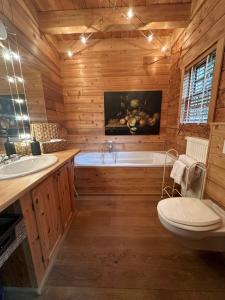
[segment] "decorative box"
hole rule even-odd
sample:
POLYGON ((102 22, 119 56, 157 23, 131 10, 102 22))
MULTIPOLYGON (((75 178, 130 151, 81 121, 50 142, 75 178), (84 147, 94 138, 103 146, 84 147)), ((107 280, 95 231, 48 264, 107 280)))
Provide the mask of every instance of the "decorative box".
POLYGON ((66 140, 60 139, 62 140, 56 140, 50 141, 40 142, 41 145, 41 149, 43 153, 48 153, 62 151, 66 149, 67 147, 68 142, 66 140))
POLYGON ((34 123, 36 124, 31 124, 31 135, 36 137, 36 139, 40 142, 41 146, 41 149, 43 153, 48 153, 60 151, 65 150, 67 147, 68 143, 66 139, 67 137, 67 132, 65 128, 59 124, 57 123, 34 123))

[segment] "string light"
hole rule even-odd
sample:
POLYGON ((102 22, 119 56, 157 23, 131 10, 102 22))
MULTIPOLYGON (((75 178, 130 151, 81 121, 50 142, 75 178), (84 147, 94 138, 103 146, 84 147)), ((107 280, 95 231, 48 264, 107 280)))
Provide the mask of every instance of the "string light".
POLYGON ((23 133, 25 134, 20 134, 19 137, 21 139, 28 139, 32 136, 28 133, 23 133))
POLYGON ((81 35, 80 39, 83 44, 86 44, 87 42, 87 37, 86 37, 83 35, 81 35))
POLYGON ((13 99, 15 102, 20 104, 24 102, 24 100, 20 98, 16 99, 15 100, 13 99))
POLYGON ((11 56, 9 51, 8 50, 4 50, 3 53, 3 58, 8 61, 12 60, 11 59, 11 56))
MULTIPOLYGON (((122 13, 122 16, 128 20, 131 20, 134 16, 142 23, 143 27, 147 24, 142 20, 142 18, 141 17, 135 14, 132 7, 130 7, 125 15, 125 13, 122 13)), ((149 43, 151 43, 154 37, 154 36, 151 30, 150 30, 148 35, 145 35, 141 30, 141 34, 146 38, 149 43)), ((80 36, 80 40, 82 44, 86 44, 88 40, 92 34, 91 34, 88 36, 84 35, 86 34, 84 33, 80 36)), ((67 51, 67 55, 71 58, 73 56, 74 52, 72 51, 67 51)), ((165 52, 169 49, 165 46, 162 46, 161 51, 161 52, 165 52)), ((155 39, 156 39, 162 44, 162 43, 158 37, 156 35, 155 39)), ((116 3, 114 7, 113 8, 113 12, 116 8, 116 3)), ((103 17, 101 17, 100 19, 102 23, 103 21, 103 17)), ((135 29, 138 29, 138 25, 137 27, 133 24, 135 27, 135 29)), ((123 3, 126 4, 126 2, 122 0, 123 3)))
POLYGON ((127 19, 132 19, 134 15, 134 13, 132 8, 128 8, 130 9, 127 11, 127 19))
POLYGON ((24 81, 24 79, 22 77, 16 76, 16 80, 20 83, 23 83, 24 81))
POLYGON ((15 79, 13 77, 9 76, 7 76, 7 79, 9 83, 15 83, 15 79))
POLYGON ((68 55, 68 57, 72 58, 73 54, 73 52, 69 50, 67 53, 68 55))
POLYGON ((151 32, 147 37, 148 42, 151 42, 153 39, 153 34, 151 32))
POLYGON ((19 54, 16 53, 8 50, 4 50, 3 53, 3 58, 8 61, 12 60, 12 58, 13 58, 18 61, 19 61, 20 57, 19 54))
POLYGON ((23 121, 29 120, 29 119, 28 115, 16 115, 16 119, 19 120, 25 120, 23 121))
POLYGON ((161 52, 166 52, 167 48, 168 47, 164 46, 161 48, 161 52))
POLYGON ((20 55, 14 52, 12 52, 12 55, 15 60, 19 61, 20 59, 20 55))

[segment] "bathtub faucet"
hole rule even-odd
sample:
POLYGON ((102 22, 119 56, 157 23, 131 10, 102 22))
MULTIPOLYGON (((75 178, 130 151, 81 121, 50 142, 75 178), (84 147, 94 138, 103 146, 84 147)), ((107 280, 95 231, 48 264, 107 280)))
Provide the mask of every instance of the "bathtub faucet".
POLYGON ((113 141, 107 141, 105 142, 104 142, 101 148, 102 160, 103 164, 105 161, 105 153, 112 153, 114 162, 116 163, 117 159, 117 153, 116 155, 115 145, 113 141))
POLYGON ((107 141, 106 144, 106 148, 109 153, 110 153, 114 152, 114 145, 113 141, 107 141))

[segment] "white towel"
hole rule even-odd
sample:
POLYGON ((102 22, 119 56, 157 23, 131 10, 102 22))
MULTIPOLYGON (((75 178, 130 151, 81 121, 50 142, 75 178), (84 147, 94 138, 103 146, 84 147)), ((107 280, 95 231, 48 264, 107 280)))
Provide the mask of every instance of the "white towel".
POLYGON ((182 182, 182 181, 186 168, 186 164, 185 164, 181 161, 179 159, 177 160, 176 160, 173 166, 170 176, 173 180, 174 178, 175 183, 179 184, 180 186, 182 182))
POLYGON ((183 178, 183 182, 182 180, 181 184, 184 189, 185 187, 186 181, 187 183, 187 188, 189 188, 193 182, 197 180, 199 177, 201 173, 201 170, 195 166, 192 167, 190 167, 198 161, 186 155, 182 154, 183 155, 180 155, 178 159, 184 163, 189 169, 187 170, 186 168, 183 178))

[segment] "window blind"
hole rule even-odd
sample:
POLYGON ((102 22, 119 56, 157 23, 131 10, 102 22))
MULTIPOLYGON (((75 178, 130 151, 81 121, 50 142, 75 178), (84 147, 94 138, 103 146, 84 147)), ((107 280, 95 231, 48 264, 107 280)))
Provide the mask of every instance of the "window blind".
POLYGON ((211 95, 214 68, 215 64, 215 57, 216 53, 214 51, 198 63, 191 68, 185 71, 183 82, 183 89, 181 111, 181 115, 180 122, 185 124, 186 123, 207 123, 208 117, 208 112, 211 95))

